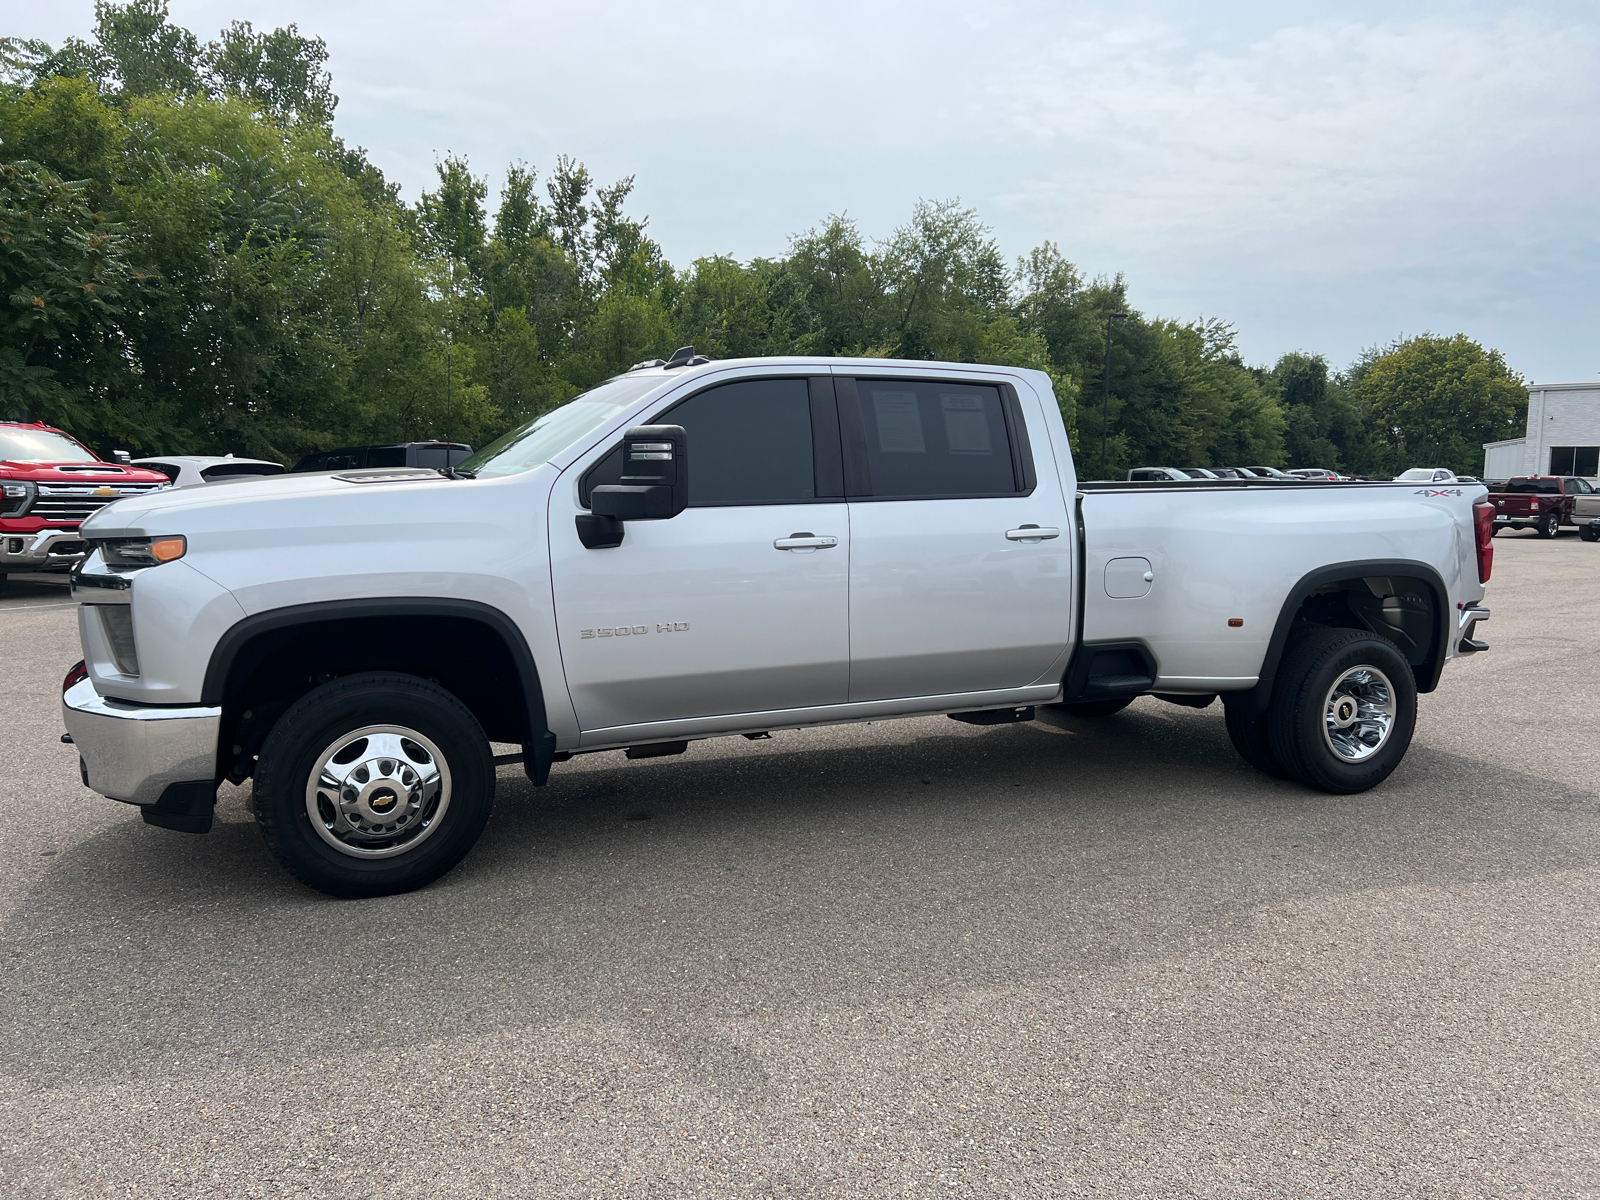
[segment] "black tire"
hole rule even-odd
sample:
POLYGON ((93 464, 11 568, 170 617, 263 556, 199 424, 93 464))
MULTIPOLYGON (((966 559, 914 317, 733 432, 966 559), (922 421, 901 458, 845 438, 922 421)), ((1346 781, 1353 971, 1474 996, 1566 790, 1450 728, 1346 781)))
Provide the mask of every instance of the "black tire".
POLYGON ((1552 509, 1542 518, 1537 527, 1539 537, 1547 539, 1556 538, 1560 524, 1560 517, 1558 512, 1552 509))
MULTIPOLYGON (((474 715, 454 696, 426 680, 399 673, 363 673, 337 679, 306 694, 281 716, 264 742, 255 771, 254 802, 257 821, 269 849, 282 866, 306 885, 336 897, 361 898, 401 893, 423 887, 449 871, 471 850, 486 824, 494 801, 495 771, 489 742, 474 715), (309 785, 324 758, 341 740, 374 729, 372 740, 351 739, 346 748, 362 742, 353 757, 334 759, 347 767, 383 737, 397 738, 421 770, 435 769, 441 777, 430 807, 415 813, 416 823, 385 842, 376 823, 365 832, 335 832, 341 817, 320 789, 316 800, 330 816, 324 822, 325 834, 313 827, 308 801, 309 785), (432 755, 419 742, 432 743, 432 755)), ((408 764, 373 748, 385 764, 359 779, 372 788, 375 771, 403 778, 408 764)), ((388 804, 396 814, 394 791, 382 796, 374 804, 388 804)), ((355 792, 332 789, 336 801, 355 792)), ((412 795, 424 797, 425 789, 420 782, 412 795)))
POLYGON ((1593 542, 1600 539, 1600 532, 1593 524, 1586 524, 1580 528, 1580 536, 1583 541, 1593 542))
POLYGON ((1248 713, 1243 706, 1225 705, 1225 724, 1232 744, 1241 757, 1253 767, 1271 777, 1279 779, 1289 779, 1289 773, 1279 761, 1270 744, 1267 727, 1268 713, 1248 713))
MULTIPOLYGON (((1362 630, 1320 629, 1310 632, 1290 649, 1279 671, 1267 723, 1268 740, 1274 753, 1291 777, 1310 787, 1337 795, 1366 791, 1384 780, 1403 759, 1415 728, 1416 690, 1412 669, 1391 641, 1362 630), (1341 679, 1363 667, 1388 682, 1383 691, 1393 709, 1388 728, 1374 750, 1355 750, 1365 756, 1355 761, 1335 751, 1328 719, 1338 701, 1332 690, 1341 679)), ((1345 719, 1359 717, 1362 706, 1356 701, 1345 719)), ((1352 737, 1348 730, 1335 730, 1345 737, 1352 737)))
POLYGON ((1505 526, 1499 524, 1491 525, 1491 537, 1497 537, 1505 526))
POLYGON ((1089 719, 1103 718, 1118 713, 1130 705, 1136 697, 1123 697, 1121 698, 1061 703, 1049 707, 1074 717, 1089 719))

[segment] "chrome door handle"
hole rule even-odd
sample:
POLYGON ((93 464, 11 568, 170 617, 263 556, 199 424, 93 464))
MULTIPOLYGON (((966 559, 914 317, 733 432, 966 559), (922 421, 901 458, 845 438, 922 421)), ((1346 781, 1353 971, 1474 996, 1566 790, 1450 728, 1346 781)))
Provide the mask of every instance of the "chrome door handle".
POLYGON ((1005 531, 1005 536, 1008 540, 1031 543, 1060 537, 1060 530, 1056 527, 1042 527, 1030 524, 1005 531))
POLYGON ((818 536, 808 532, 796 532, 787 537, 775 539, 773 544, 775 548, 782 550, 812 550, 835 547, 839 542, 836 536, 818 536))

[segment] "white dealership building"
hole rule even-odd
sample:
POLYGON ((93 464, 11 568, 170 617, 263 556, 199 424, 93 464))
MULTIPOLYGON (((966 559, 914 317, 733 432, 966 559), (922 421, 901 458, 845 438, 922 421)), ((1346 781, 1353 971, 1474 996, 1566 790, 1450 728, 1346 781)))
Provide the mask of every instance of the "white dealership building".
POLYGON ((1500 480, 1515 475, 1577 475, 1593 479, 1600 474, 1600 380, 1531 385, 1525 437, 1484 444, 1485 460, 1482 478, 1500 480))

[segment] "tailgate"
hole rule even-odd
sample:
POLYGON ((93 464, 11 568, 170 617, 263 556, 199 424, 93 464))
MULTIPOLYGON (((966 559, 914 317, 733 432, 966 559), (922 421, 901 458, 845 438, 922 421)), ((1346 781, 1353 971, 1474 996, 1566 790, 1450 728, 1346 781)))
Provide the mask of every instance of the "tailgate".
POLYGON ((1490 498, 1495 507, 1496 515, 1511 518, 1518 518, 1538 515, 1540 496, 1532 493, 1493 494, 1490 498))

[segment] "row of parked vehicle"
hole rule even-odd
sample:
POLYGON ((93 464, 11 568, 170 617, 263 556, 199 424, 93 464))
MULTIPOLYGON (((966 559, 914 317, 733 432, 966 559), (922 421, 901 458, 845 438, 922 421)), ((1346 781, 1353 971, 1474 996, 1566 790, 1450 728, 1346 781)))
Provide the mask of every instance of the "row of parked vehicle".
MULTIPOLYGON (((1300 468, 1287 471, 1267 466, 1247 466, 1243 467, 1139 467, 1129 471, 1127 480, 1137 482, 1187 482, 1193 480, 1261 480, 1331 482, 1358 482, 1358 478, 1322 468, 1300 468)), ((1459 476, 1445 468, 1412 468, 1393 479, 1399 482, 1455 482, 1478 483, 1478 479, 1468 476, 1459 476)))
POLYGON ((1521 476, 1503 480, 1485 481, 1490 490, 1489 501, 1494 507, 1493 535, 1505 529, 1521 530, 1534 529, 1541 538, 1555 538, 1562 527, 1576 527, 1584 541, 1600 541, 1600 493, 1589 480, 1581 477, 1549 476, 1521 476))
POLYGON ((233 456, 171 455, 136 458, 120 450, 109 463, 64 431, 40 423, 0 422, 0 586, 12 571, 65 571, 85 555, 86 547, 78 531, 83 520, 118 498, 171 488, 221 484, 288 473, 344 470, 378 467, 448 469, 468 458, 473 448, 460 443, 433 441, 342 448, 305 456, 291 468, 274 461, 233 456))

